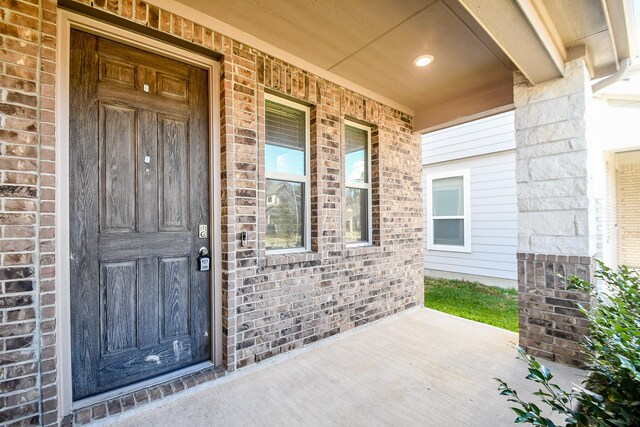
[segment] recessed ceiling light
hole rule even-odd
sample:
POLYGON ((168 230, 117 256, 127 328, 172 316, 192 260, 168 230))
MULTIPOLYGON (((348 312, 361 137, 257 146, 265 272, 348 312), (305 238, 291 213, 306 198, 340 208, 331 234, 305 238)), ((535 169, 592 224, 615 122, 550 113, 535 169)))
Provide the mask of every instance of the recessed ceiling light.
POLYGON ((424 67, 430 64, 434 59, 435 58, 431 55, 421 55, 414 60, 414 65, 418 66, 419 67, 424 67))

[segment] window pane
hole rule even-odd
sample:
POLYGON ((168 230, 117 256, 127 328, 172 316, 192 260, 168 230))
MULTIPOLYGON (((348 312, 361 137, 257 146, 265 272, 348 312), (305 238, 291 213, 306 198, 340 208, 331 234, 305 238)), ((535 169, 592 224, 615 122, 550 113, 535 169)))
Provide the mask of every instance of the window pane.
POLYGON ((434 219, 433 234, 434 232, 434 244, 460 246, 464 246, 464 219, 434 219))
POLYGON ((350 188, 346 188, 346 231, 348 243, 363 242, 368 242, 368 237, 368 190, 364 189, 350 188))
POLYGON ((368 183, 368 155, 367 151, 368 141, 368 131, 350 126, 346 126, 346 155, 345 160, 346 182, 353 182, 368 183))
POLYGON ((463 188, 463 176, 439 179, 432 180, 433 202, 433 216, 455 216, 464 215, 463 188))
POLYGON ((266 179, 266 222, 267 228, 266 245, 267 249, 275 249, 298 248, 305 246, 303 237, 304 233, 304 183, 266 179))
POLYGON ((266 171, 305 175, 306 123, 305 112, 267 100, 265 104, 265 135, 266 139, 265 154, 266 171))

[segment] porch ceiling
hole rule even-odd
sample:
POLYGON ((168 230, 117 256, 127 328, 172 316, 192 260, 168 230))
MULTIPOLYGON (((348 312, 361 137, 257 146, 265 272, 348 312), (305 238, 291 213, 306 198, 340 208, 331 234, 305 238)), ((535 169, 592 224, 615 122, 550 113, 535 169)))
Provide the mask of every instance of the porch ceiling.
POLYGON ((586 0, 582 1, 514 0, 306 0, 294 2, 287 0, 178 0, 183 4, 333 74, 399 103, 414 112, 417 131, 485 111, 510 105, 512 101, 512 71, 519 69, 535 84, 563 75, 565 61, 571 57, 569 49, 585 45, 595 77, 616 71, 619 58, 629 57, 629 8, 633 8, 632 0, 618 1, 586 0), (421 54, 432 54, 436 59, 427 68, 416 68, 412 61, 421 54))

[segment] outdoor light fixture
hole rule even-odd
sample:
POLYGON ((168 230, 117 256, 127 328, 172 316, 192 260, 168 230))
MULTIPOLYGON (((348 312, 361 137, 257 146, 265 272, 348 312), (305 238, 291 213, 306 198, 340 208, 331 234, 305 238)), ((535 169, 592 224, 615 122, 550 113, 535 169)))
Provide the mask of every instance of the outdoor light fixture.
POLYGON ((414 60, 414 64, 419 67, 424 67, 430 64, 434 59, 435 58, 431 55, 422 55, 418 57, 414 60))

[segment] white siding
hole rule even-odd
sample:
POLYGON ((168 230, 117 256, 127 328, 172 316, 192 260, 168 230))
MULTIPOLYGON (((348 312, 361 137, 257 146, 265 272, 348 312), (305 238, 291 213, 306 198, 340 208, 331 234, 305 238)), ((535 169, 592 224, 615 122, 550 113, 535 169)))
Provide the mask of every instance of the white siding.
MULTIPOLYGON (((427 227, 425 222, 425 257, 424 266, 427 275, 431 271, 437 276, 443 276, 439 272, 459 273, 461 277, 481 276, 488 278, 484 283, 491 284, 491 278, 497 278, 502 283, 517 280, 517 265, 516 256, 517 248, 518 216, 515 174, 515 133, 513 125, 513 112, 500 115, 423 136, 423 159, 429 159, 432 163, 423 165, 423 188, 426 188, 426 178, 428 174, 436 174, 465 169, 470 169, 471 219, 471 253, 426 250, 427 237, 426 233, 427 227), (434 145, 439 153, 435 155, 428 153, 434 145), (474 141, 470 132, 476 132, 478 139, 474 141), (434 163, 435 158, 448 160, 434 163), (492 152, 496 147, 500 147, 499 152, 492 152), (447 150, 451 145, 457 148, 447 150)), ((423 198, 425 213, 428 208, 426 193, 423 198)))
POLYGON ((469 157, 483 155, 508 150, 515 149, 514 111, 511 111, 431 133, 423 136, 422 143, 422 165, 431 164, 461 159, 469 157))

